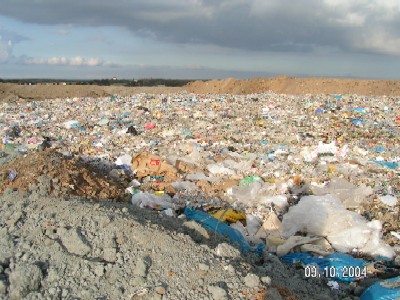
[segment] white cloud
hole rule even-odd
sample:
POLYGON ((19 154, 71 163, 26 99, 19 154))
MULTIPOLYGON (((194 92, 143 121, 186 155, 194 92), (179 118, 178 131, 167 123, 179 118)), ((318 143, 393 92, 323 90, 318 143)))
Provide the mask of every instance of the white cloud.
POLYGON ((47 59, 39 58, 33 58, 31 57, 25 58, 21 61, 25 64, 32 65, 55 65, 76 66, 87 66, 91 67, 104 66, 115 66, 117 65, 109 61, 105 61, 100 58, 86 58, 79 56, 70 58, 62 57, 52 57, 47 59))
MULTIPOLYGON (((288 52, 295 53, 314 52, 318 49, 331 48, 347 53, 373 53, 384 54, 391 53, 400 54, 400 50, 393 49, 397 42, 390 46, 376 42, 372 43, 360 37, 376 36, 385 31, 385 38, 395 42, 400 38, 400 0, 241 0, 167 0, 141 0, 119 1, 117 5, 109 0, 72 0, 53 5, 54 0, 29 1, 23 0, 3 0, 2 15, 33 23, 64 26, 68 23, 75 27, 84 26, 92 27, 111 26, 127 29, 137 36, 174 44, 202 44, 225 48, 266 52, 288 52)), ((78 58, 67 60, 67 64, 80 65, 97 65, 102 63, 96 60, 87 60, 78 58)), ((61 27, 53 33, 63 35, 68 34, 68 28, 61 27)))
POLYGON ((368 49, 372 52, 377 52, 385 54, 394 55, 400 55, 400 37, 396 37, 384 31, 379 29, 375 29, 375 30, 367 35, 360 36, 359 38, 355 40, 355 44, 354 47, 358 47, 361 49, 368 49))

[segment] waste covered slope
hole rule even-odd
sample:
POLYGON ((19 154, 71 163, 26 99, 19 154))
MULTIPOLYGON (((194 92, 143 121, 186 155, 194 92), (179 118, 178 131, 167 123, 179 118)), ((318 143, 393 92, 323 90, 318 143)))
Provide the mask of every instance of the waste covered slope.
MULTIPOLYGON (((79 264, 94 270, 92 263, 112 263, 112 267, 103 265, 103 275, 117 264, 119 268, 105 278, 115 285, 93 295, 107 299, 124 298, 166 298, 255 299, 259 298, 316 299, 355 299, 375 283, 400 276, 399 186, 400 136, 399 97, 340 94, 291 95, 268 92, 257 94, 196 94, 184 92, 172 94, 140 94, 97 97, 69 97, 39 101, 19 100, 0 103, 0 122, 1 208, 4 213, 4 242, 0 243, 4 252, 0 281, 4 295, 16 298, 23 294, 55 295, 88 298, 79 291, 87 285, 66 282, 64 267, 54 262, 61 277, 58 285, 45 285, 52 259, 33 256, 32 261, 26 248, 36 250, 34 243, 14 251, 24 240, 25 223, 40 226, 45 218, 53 227, 43 229, 36 245, 50 243, 43 235, 60 245, 60 250, 81 258, 79 264), (175 282, 166 277, 161 257, 174 265, 175 282), (97 240, 115 224, 118 230, 109 242, 97 240), (170 236, 175 241, 183 240, 187 245, 177 243, 178 251, 167 240, 170 236), (145 242, 136 240, 150 228, 159 230, 145 235, 145 242), (153 282, 150 272, 155 272, 158 282, 153 282), (202 286, 196 295, 195 283, 202 286), (138 252, 143 259, 135 260, 138 252), (108 221, 97 219, 106 216, 108 221)), ((223 82, 227 89, 235 80, 231 79, 223 82)), ((29 224, 29 232, 36 232, 29 224)))

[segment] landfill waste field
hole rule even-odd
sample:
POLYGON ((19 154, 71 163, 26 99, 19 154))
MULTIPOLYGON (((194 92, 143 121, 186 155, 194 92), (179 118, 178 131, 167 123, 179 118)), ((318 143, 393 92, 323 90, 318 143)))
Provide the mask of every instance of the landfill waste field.
POLYGON ((339 93, 278 93, 268 89, 255 93, 233 90, 228 94, 210 84, 210 94, 205 83, 194 82, 183 88, 145 90, 107 94, 117 89, 81 96, 27 97, 4 94, 0 102, 1 145, 0 150, 0 299, 275 299, 346 299, 377 300, 400 299, 400 168, 400 96, 379 96, 339 93))

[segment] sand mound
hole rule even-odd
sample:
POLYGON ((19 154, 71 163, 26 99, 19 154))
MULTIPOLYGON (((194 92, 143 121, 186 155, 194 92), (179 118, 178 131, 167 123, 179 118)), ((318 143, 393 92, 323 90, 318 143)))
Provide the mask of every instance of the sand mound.
POLYGON ((37 100, 60 98, 77 97, 107 97, 115 95, 127 96, 140 93, 158 94, 161 93, 173 93, 183 91, 185 88, 163 87, 134 87, 112 86, 77 85, 57 86, 59 85, 19 85, 8 83, 0 83, 0 100, 12 100, 20 98, 24 99, 37 100))
POLYGON ((183 87, 134 87, 112 86, 76 85, 59 86, 47 85, 20 85, 5 83, 0 83, 0 100, 14 100, 20 98, 30 100, 36 100, 75 97, 107 97, 115 95, 127 96, 140 93, 157 94, 166 93, 177 93, 185 91, 201 94, 206 94, 210 93, 215 94, 243 94, 262 93, 270 90, 276 93, 290 94, 294 95, 305 94, 343 94, 400 96, 400 81, 392 80, 368 80, 346 79, 324 78, 303 78, 287 77, 283 77, 243 79, 243 80, 229 78, 221 80, 195 81, 189 83, 183 87))
POLYGON ((34 185, 40 185, 45 193, 58 195, 61 194, 75 195, 91 199, 97 199, 102 200, 106 199, 119 200, 123 200, 124 196, 124 190, 123 186, 106 178, 103 174, 93 168, 78 161, 78 159, 68 159, 59 153, 50 150, 46 151, 32 153, 13 162, 0 169, 3 184, 0 191, 4 191, 6 188, 22 190, 27 190, 34 185), (17 175, 12 182, 8 177, 11 170, 15 170, 17 175))
POLYGON ((232 78, 220 80, 200 81, 192 82, 186 85, 186 89, 190 92, 194 93, 203 94, 209 93, 216 94, 241 94, 262 93, 270 90, 276 93, 299 95, 300 94, 346 94, 369 95, 375 95, 400 96, 400 81, 388 80, 362 80, 346 79, 324 78, 305 78, 283 77, 277 77, 275 78, 258 78, 241 80, 232 78))

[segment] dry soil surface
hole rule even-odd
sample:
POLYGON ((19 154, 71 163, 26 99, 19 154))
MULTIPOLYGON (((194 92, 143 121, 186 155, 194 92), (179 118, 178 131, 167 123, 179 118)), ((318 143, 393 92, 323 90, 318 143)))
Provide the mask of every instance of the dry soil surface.
POLYGON ((366 80, 346 79, 324 78, 306 78, 284 77, 277 77, 275 78, 256 78, 243 80, 231 78, 221 80, 199 81, 192 82, 183 87, 132 87, 110 86, 76 85, 58 86, 37 85, 33 86, 9 84, 0 84, 0 99, 6 100, 19 98, 39 100, 42 99, 76 97, 105 97, 117 94, 123 96, 132 95, 138 93, 149 93, 153 94, 166 93, 176 93, 186 91, 199 94, 206 94, 210 93, 217 94, 241 94, 262 93, 270 90, 276 93, 291 94, 343 94, 400 96, 400 80, 366 80))
POLYGON ((236 94, 241 94, 262 93, 270 90, 276 93, 287 94, 346 94, 369 95, 375 95, 400 96, 400 81, 378 80, 362 80, 346 79, 324 78, 304 78, 278 77, 276 78, 259 78, 243 80, 233 79, 213 80, 204 82, 200 81, 191 82, 185 87, 188 91, 200 94, 209 93, 217 94, 221 93, 236 94))

